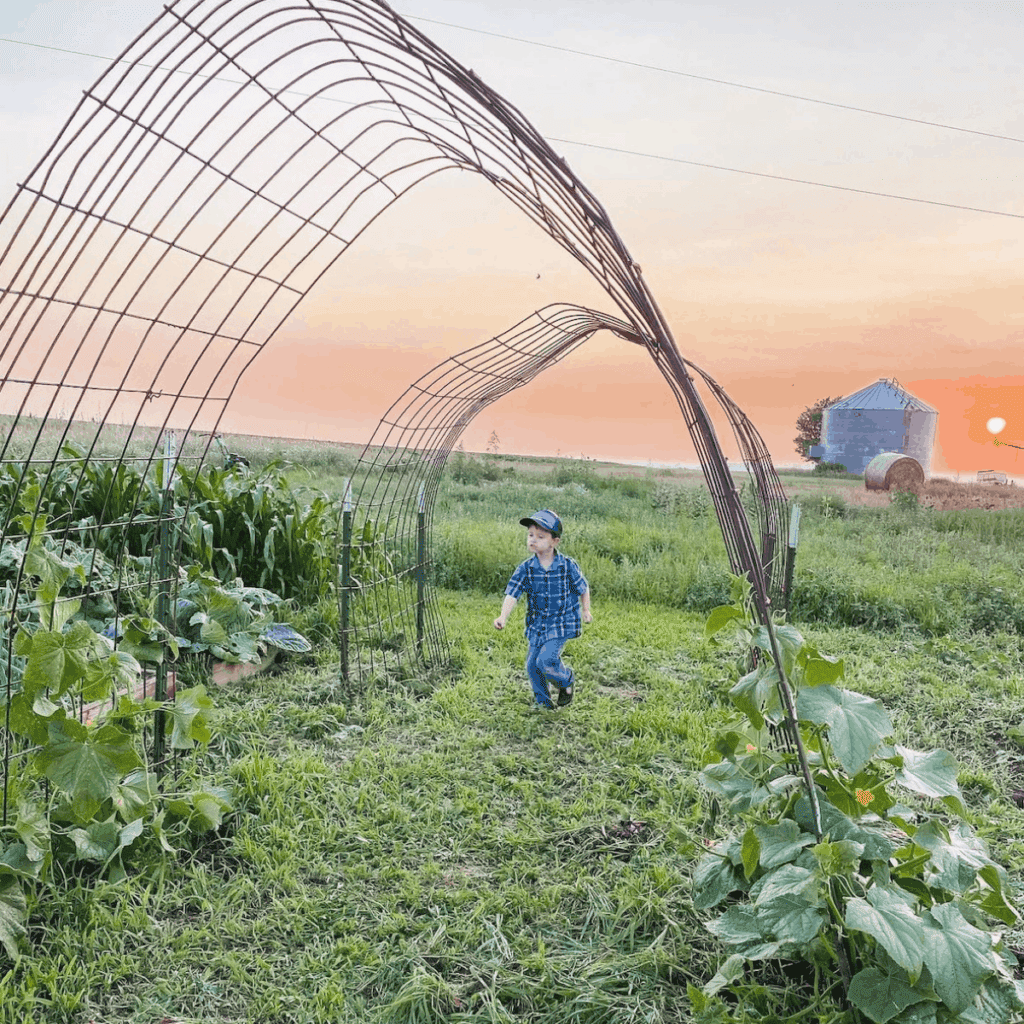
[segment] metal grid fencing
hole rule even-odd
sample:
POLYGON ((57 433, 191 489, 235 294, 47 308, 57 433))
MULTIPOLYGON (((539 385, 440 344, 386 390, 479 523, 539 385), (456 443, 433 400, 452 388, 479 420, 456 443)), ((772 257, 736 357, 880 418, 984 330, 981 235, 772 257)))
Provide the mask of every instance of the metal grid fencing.
POLYGON ((419 183, 443 170, 477 173, 580 263, 606 291, 614 316, 565 304, 537 311, 498 337, 448 360, 415 383, 385 416, 363 454, 356 493, 338 508, 336 560, 343 671, 371 666, 374 658, 443 658, 444 631, 426 587, 433 500, 444 463, 466 425, 486 406, 529 381, 601 329, 646 349, 675 395, 703 468, 733 571, 750 576, 763 618, 781 593, 788 510, 771 458, 752 424, 709 376, 683 358, 640 270, 599 201, 519 111, 381 0, 173 0, 86 92, 51 147, 17 190, 0 219, 0 404, 8 422, 0 457, 2 534, 7 570, 3 587, 5 781, 16 753, 10 729, 18 692, 17 632, 30 617, 62 627, 84 608, 148 608, 167 625, 176 594, 195 481, 174 493, 171 483, 204 460, 239 381, 295 308, 379 215, 419 183), (757 489, 753 508, 744 508, 699 388, 723 409, 757 489), (93 422, 96 439, 67 448, 72 423, 93 422), (123 429, 122 447, 100 450, 99 437, 123 429))

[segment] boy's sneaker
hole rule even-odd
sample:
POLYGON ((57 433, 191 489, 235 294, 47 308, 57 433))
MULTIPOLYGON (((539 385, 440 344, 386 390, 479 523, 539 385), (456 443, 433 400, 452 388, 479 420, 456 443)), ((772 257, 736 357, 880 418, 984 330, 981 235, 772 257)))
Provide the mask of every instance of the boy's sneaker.
POLYGON ((573 701, 574 689, 572 685, 569 686, 561 689, 560 688, 557 699, 557 707, 563 707, 569 705, 573 701))

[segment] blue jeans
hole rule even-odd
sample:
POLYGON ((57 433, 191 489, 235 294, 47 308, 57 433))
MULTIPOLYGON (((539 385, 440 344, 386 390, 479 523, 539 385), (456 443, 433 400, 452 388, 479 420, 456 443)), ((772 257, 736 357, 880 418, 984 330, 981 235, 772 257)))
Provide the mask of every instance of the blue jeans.
POLYGON ((549 682, 561 688, 572 687, 574 680, 574 672, 561 661, 561 652, 569 638, 556 638, 536 645, 530 644, 526 664, 526 670, 530 680, 536 702, 547 707, 553 707, 548 687, 549 682))

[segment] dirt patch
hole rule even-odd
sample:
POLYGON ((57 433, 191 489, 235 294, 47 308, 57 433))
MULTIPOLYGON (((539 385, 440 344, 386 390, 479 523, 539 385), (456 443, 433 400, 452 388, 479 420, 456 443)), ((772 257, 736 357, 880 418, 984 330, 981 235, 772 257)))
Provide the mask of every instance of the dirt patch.
MULTIPOLYGON (((943 511, 970 509, 993 510, 1024 508, 1024 488, 1010 485, 963 483, 942 478, 934 478, 913 489, 917 494, 921 505, 943 511)), ((885 507, 891 503, 892 493, 851 488, 842 492, 843 498, 852 504, 874 507, 885 507)))
POLYGON ((920 503, 943 510, 970 509, 975 508, 991 510, 1013 508, 1024 508, 1024 488, 1011 485, 1003 485, 968 483, 961 483, 941 478, 936 478, 926 482, 919 494, 920 503))

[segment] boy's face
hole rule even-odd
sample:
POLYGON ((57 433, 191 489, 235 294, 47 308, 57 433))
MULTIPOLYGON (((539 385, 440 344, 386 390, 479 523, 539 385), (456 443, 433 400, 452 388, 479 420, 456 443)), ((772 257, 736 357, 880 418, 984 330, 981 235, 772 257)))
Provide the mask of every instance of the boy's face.
POLYGON ((530 553, 543 556, 555 551, 560 538, 555 537, 548 531, 532 524, 527 530, 527 548, 530 553))

